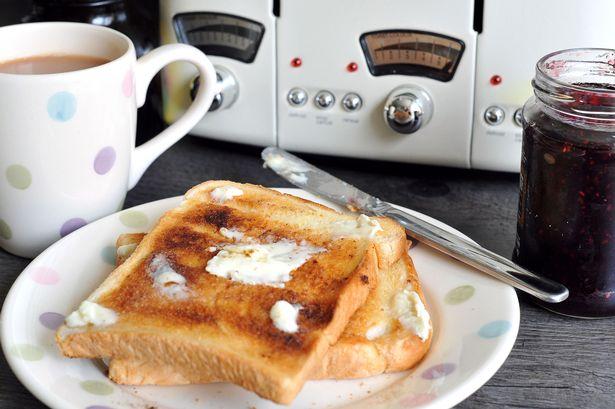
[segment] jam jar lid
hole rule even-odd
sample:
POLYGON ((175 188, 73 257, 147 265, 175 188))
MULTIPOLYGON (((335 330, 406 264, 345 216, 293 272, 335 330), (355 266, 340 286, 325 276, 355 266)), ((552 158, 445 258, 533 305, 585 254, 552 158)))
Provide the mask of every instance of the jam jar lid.
POLYGON ((607 130, 611 131, 615 129, 615 50, 599 48, 579 48, 558 51, 545 56, 537 62, 535 77, 532 82, 535 96, 549 108, 549 114, 560 120, 571 122, 579 126, 607 130))

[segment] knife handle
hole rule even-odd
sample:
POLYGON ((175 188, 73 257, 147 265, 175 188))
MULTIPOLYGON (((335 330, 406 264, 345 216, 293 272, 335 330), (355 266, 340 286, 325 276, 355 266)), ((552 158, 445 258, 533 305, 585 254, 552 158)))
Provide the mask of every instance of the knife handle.
POLYGON ((495 253, 484 248, 468 239, 458 236, 428 222, 396 208, 390 207, 380 213, 397 221, 405 228, 408 235, 458 260, 490 275, 545 302, 556 303, 563 301, 569 296, 568 288, 559 283, 531 272, 523 268, 509 260, 495 253))

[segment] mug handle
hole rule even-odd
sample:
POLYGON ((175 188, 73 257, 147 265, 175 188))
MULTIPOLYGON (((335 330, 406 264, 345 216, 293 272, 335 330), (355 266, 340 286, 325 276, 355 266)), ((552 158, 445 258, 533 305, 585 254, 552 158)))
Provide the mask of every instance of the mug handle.
POLYGON ((169 44, 155 49, 137 60, 134 77, 135 81, 135 92, 137 107, 143 106, 145 102, 147 89, 152 79, 164 66, 177 61, 185 61, 191 63, 198 69, 201 81, 196 97, 188 109, 179 119, 153 138, 140 146, 133 149, 130 168, 128 188, 132 189, 140 179, 145 171, 155 159, 185 135, 199 122, 209 109, 214 97, 219 91, 215 69, 209 59, 200 51, 196 48, 185 44, 169 44))

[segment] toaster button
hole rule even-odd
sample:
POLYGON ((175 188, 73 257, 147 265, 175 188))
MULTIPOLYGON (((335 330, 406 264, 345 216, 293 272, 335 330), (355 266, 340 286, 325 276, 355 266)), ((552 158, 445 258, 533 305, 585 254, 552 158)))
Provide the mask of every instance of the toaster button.
POLYGON ((343 97, 342 101, 342 105, 345 110, 351 112, 358 111, 362 106, 362 100, 360 96, 358 94, 354 93, 348 93, 343 97))
POLYGON ((484 114, 484 118, 487 123, 492 126, 501 124, 504 121, 505 113, 503 109, 497 106, 492 106, 487 108, 484 114))
POLYGON ((291 106, 298 107, 303 106, 307 101, 308 97, 307 93, 304 89, 298 88, 294 88, 289 91, 287 96, 287 100, 291 106))
POLYGON ((317 107, 321 109, 328 109, 332 107, 335 102, 335 98, 333 94, 332 93, 328 91, 322 90, 317 93, 314 99, 314 101, 317 107))
POLYGON ((522 121, 523 117, 522 108, 519 108, 515 111, 514 116, 514 121, 517 126, 522 127, 522 121))

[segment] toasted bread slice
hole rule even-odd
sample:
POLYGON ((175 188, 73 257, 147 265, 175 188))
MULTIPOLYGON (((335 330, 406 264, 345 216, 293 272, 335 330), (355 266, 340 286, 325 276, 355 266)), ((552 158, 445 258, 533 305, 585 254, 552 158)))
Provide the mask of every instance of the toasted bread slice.
POLYGON ((378 265, 394 259, 403 245, 393 245, 391 233, 402 229, 384 217, 377 220, 384 228, 378 231, 373 224, 349 215, 343 215, 318 204, 258 186, 222 181, 210 181, 191 189, 180 206, 166 213, 126 262, 117 268, 88 299, 89 303, 66 320, 72 327, 65 325, 58 330, 56 340, 63 354, 70 357, 125 359, 148 363, 154 367, 163 366, 170 360, 177 366, 190 368, 209 379, 231 381, 278 403, 290 403, 332 344, 336 342, 353 313, 362 305, 375 284, 378 265), (309 253, 306 261, 267 285, 251 285, 254 281, 264 279, 257 268, 258 277, 235 275, 236 270, 220 271, 228 254, 243 254, 244 258, 261 257, 264 247, 283 243, 292 243, 292 252, 309 253), (281 301, 299 309, 296 333, 292 327, 274 322, 272 307, 281 301), (157 283, 160 264, 160 256, 176 277, 169 292, 165 283, 157 283), (216 189, 233 188, 242 192, 237 197, 216 193, 216 189), (236 241, 245 241, 257 247, 238 245, 236 241))
MULTIPOLYGON (((377 286, 371 291, 364 305, 355 312, 339 339, 328 351, 321 364, 317 366, 311 375, 311 379, 333 378, 337 379, 366 377, 388 372, 394 372, 410 369, 422 359, 429 349, 432 333, 430 329, 426 338, 422 339, 414 332, 403 327, 396 318, 395 303, 395 296, 407 286, 411 286, 419 295, 423 303, 425 302, 417 274, 409 255, 405 254, 389 268, 380 272, 377 286), (368 333, 371 339, 366 338, 368 333)), ((166 365, 154 367, 148 363, 125 359, 113 359, 109 365, 109 371, 113 379, 122 379, 121 383, 137 385, 147 384, 170 385, 213 382, 218 379, 209 379, 187 368, 180 368, 170 362, 166 365)), ((130 255, 130 250, 135 248, 146 234, 121 234, 117 241, 117 265, 123 263, 130 255)))
MULTIPOLYGON (((400 299, 405 300, 411 292, 420 302, 416 309, 423 309, 427 304, 413 262, 408 254, 404 254, 400 260, 392 265, 389 269, 380 273, 378 284, 371 292, 366 302, 352 317, 336 344, 329 349, 321 364, 311 375, 311 379, 334 378, 358 378, 410 369, 420 362, 429 350, 433 333, 431 320, 427 311, 419 312, 416 319, 422 323, 408 326, 406 320, 400 318, 399 303, 400 299)), ((413 311, 411 315, 416 315, 417 311, 413 311)))

